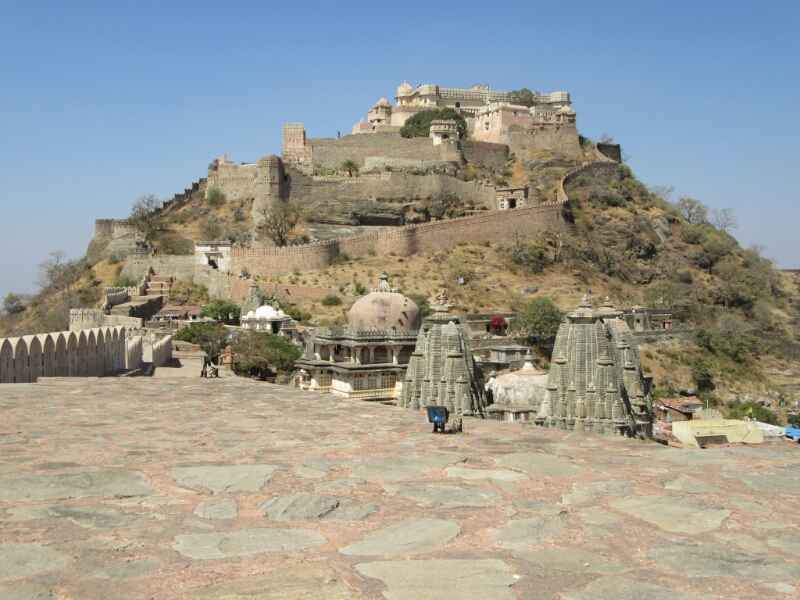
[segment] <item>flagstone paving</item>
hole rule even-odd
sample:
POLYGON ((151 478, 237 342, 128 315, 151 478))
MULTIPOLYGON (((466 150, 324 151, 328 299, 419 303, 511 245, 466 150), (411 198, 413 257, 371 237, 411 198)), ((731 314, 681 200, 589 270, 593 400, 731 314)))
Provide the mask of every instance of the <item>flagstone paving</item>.
POLYGON ((785 599, 797 597, 800 574, 800 446, 783 442, 756 448, 673 449, 646 442, 600 437, 493 421, 466 420, 463 435, 432 435, 423 414, 377 403, 358 402, 235 378, 208 380, 189 378, 78 379, 0 386, 0 599, 147 599, 306 600, 545 599, 785 599))

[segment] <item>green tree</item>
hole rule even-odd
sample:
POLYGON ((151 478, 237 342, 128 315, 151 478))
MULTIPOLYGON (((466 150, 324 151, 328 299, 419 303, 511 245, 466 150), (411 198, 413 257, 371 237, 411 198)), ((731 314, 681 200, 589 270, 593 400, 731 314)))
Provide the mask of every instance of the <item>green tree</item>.
POLYGON ((342 300, 339 296, 332 294, 325 296, 321 301, 322 306, 337 306, 342 304, 342 300))
POLYGON ((355 171, 356 174, 359 170, 358 164, 354 161, 349 158, 342 163, 341 168, 342 171, 346 171, 348 173, 348 177, 353 177, 355 171))
POLYGON ((455 120, 456 122, 459 135, 462 139, 466 136, 467 128, 466 122, 462 115, 452 108, 445 108, 434 110, 426 110, 417 113, 407 120, 400 131, 401 136, 408 138, 419 137, 429 137, 430 133, 430 125, 433 120, 455 120))
POLYGON ((534 105, 535 101, 535 94, 530 89, 523 87, 522 89, 511 91, 511 102, 514 104, 530 107, 534 105))
POLYGON ((295 361, 300 358, 302 352, 298 347, 283 337, 252 331, 242 331, 231 346, 233 357, 233 371, 240 375, 266 377, 273 373, 288 372, 292 370, 295 361))
POLYGON ((239 322, 241 314, 241 309, 237 304, 224 300, 215 300, 210 303, 202 307, 201 314, 202 316, 213 319, 220 322, 231 324, 235 324, 239 322))
POLYGON ((8 293, 3 300, 3 312, 7 315, 16 315, 25 311, 25 305, 21 296, 13 293, 8 293))
POLYGON ((549 297, 542 297, 531 300, 519 313, 513 322, 513 331, 526 336, 531 344, 541 348, 551 345, 555 339, 560 324, 563 318, 563 314, 549 297))
POLYGON ((216 323, 192 323, 180 329, 175 333, 175 339, 199 345, 205 352, 209 358, 214 358, 219 356, 227 343, 229 332, 222 324, 216 323))

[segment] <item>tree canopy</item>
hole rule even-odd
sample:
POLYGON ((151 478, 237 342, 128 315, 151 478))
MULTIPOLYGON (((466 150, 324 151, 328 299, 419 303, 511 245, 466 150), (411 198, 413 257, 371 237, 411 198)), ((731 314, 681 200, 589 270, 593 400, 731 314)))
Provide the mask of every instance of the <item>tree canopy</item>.
POLYGON ((175 339, 199 345, 205 351, 209 358, 213 358, 219 356, 226 344, 228 336, 228 331, 222 324, 216 323, 192 323, 180 329, 175 335, 175 339))
POLYGON ((238 323, 241 315, 241 310, 239 306, 232 302, 224 300, 215 300, 210 303, 202 307, 201 315, 215 320, 220 322, 232 324, 238 323))
POLYGON ((531 343, 540 347, 552 344, 564 315, 549 297, 542 297, 531 300, 520 312, 514 322, 514 330, 526 336, 531 343))
POLYGON ((286 246, 289 242, 289 236, 301 220, 302 215, 300 210, 293 204, 286 202, 277 202, 273 207, 264 207, 260 213, 261 221, 257 227, 258 234, 262 239, 266 238, 270 240, 277 246, 286 246))
POLYGON ((400 131, 401 136, 406 138, 421 137, 428 137, 430 134, 430 126, 432 121, 437 120, 455 120, 456 122, 459 135, 462 139, 466 136, 467 128, 466 122, 462 115, 454 109, 450 108, 442 108, 444 109, 428 110, 418 112, 407 120, 400 131))
POLYGON ((295 362, 302 354, 301 350, 287 339, 279 336, 253 331, 242 331, 232 345, 233 359, 233 369, 237 374, 264 378, 274 373, 291 371, 295 362))

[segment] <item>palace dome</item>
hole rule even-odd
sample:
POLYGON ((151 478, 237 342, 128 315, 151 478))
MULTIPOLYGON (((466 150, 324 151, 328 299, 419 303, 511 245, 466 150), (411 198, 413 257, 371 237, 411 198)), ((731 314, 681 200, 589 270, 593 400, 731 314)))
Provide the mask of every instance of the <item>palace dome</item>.
POLYGON ((569 106, 564 105, 566 106, 561 107, 557 112, 560 114, 575 114, 575 111, 569 106))
POLYGON ((398 86, 397 91, 397 96, 407 96, 413 94, 413 88, 406 80, 398 86))
POLYGON ((390 287, 387 274, 382 274, 380 280, 379 287, 356 301, 348 312, 348 325, 351 330, 405 331, 416 331, 419 327, 419 309, 413 301, 390 287))
POLYGON ((382 97, 375 103, 374 107, 391 107, 391 104, 386 97, 382 97))

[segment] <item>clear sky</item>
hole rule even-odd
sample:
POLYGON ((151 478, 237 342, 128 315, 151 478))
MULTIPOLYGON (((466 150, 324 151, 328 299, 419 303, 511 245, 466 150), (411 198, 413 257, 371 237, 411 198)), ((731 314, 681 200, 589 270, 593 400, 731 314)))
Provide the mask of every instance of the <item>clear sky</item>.
POLYGON ((223 152, 242 162, 280 151, 280 128, 285 121, 303 121, 310 136, 329 136, 348 131, 379 96, 391 96, 400 81, 458 86, 486 83, 497 89, 568 90, 572 95, 580 132, 592 138, 608 132, 622 145, 635 172, 649 185, 673 185, 679 195, 693 195, 713 207, 734 207, 740 223, 737 235, 745 245, 758 244, 783 267, 800 267, 797 245, 800 203, 796 179, 800 173, 800 77, 800 5, 796 1, 546 2, 330 2, 180 2, 176 1, 48 2, 0 0, 0 293, 34 290, 37 264, 52 250, 61 249, 73 257, 83 255, 97 217, 125 217, 134 198, 148 192, 167 198, 205 174, 209 161, 223 152))

